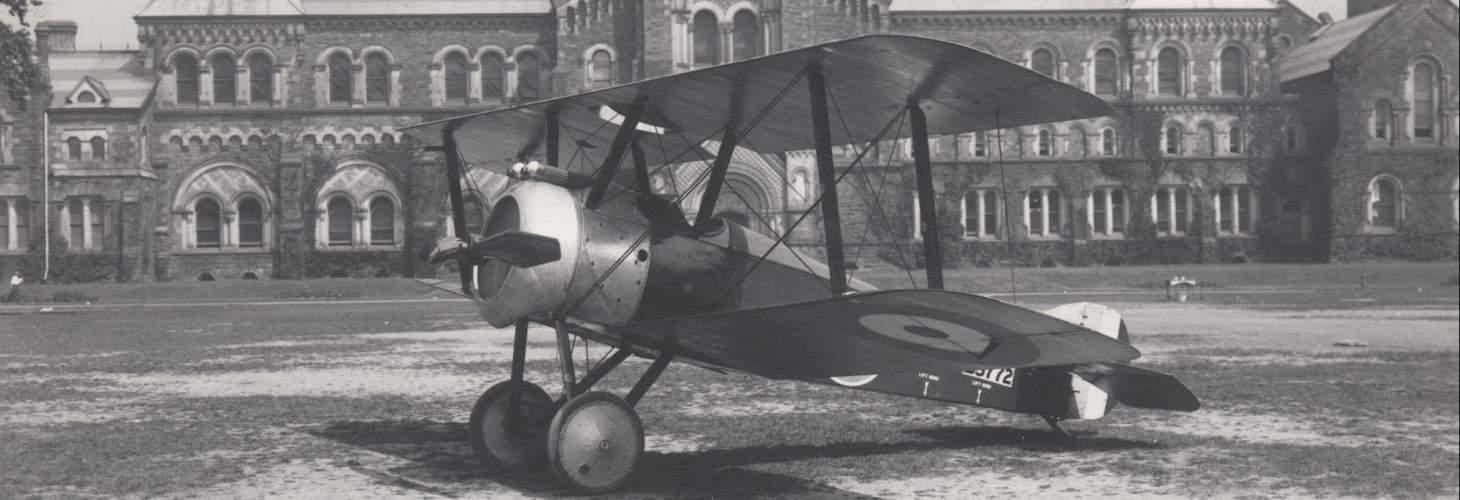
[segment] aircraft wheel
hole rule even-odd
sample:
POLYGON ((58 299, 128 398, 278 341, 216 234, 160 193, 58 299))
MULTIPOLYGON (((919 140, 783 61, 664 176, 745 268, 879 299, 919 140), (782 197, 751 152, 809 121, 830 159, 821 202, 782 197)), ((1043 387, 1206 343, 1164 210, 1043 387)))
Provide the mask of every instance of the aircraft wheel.
POLYGON ((547 451, 549 465, 555 476, 566 484, 586 493, 601 493, 611 491, 622 485, 634 471, 644 448, 644 434, 641 421, 632 407, 619 397, 609 393, 596 391, 586 393, 566 403, 553 419, 548 436, 547 451))
POLYGON ((519 382, 520 396, 516 413, 509 416, 509 409, 512 381, 503 381, 492 386, 479 397, 472 411, 469 423, 469 432, 473 451, 478 458, 490 467, 507 470, 516 470, 543 463, 547 428, 550 422, 554 401, 542 388, 529 382, 519 382))

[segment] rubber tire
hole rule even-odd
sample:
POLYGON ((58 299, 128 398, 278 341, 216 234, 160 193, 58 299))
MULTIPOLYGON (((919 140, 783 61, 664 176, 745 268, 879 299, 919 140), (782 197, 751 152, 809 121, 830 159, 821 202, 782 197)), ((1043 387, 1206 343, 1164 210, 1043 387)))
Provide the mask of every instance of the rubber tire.
POLYGON ((500 426, 501 418, 500 413, 504 412, 510 395, 511 381, 503 381, 492 386, 479 397, 473 408, 468 427, 473 453, 488 467, 499 470, 515 471, 542 465, 546 459, 544 452, 548 425, 554 401, 541 387, 526 381, 520 382, 521 392, 518 410, 525 410, 528 421, 527 433, 514 436, 508 435, 508 431, 500 426), (487 429, 484 425, 493 425, 500 433, 493 441, 502 442, 506 448, 491 446, 487 440, 487 429))
POLYGON ((566 403, 555 415, 549 430, 547 448, 548 466, 560 481, 578 491, 591 494, 599 494, 617 490, 632 476, 643 454, 644 446, 644 435, 642 423, 632 406, 617 396, 607 392, 593 391, 579 396, 566 403), (618 438, 629 437, 628 448, 615 447, 611 441, 607 448, 590 444, 595 440, 603 441, 603 436, 596 434, 596 430, 606 427, 611 431, 620 432, 618 438), (601 462, 596 468, 580 461, 585 453, 599 459, 618 459, 628 464, 618 463, 604 468, 601 462), (599 425, 583 425, 589 422, 599 425))

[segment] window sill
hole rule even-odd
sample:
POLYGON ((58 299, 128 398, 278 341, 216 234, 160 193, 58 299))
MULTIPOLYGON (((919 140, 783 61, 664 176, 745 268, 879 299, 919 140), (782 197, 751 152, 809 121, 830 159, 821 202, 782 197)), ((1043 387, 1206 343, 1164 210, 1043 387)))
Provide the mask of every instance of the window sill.
POLYGON ((1090 237, 1091 240, 1122 240, 1126 239, 1125 235, 1117 233, 1118 234, 1095 234, 1090 237))
POLYGON ((1216 236, 1219 238, 1231 238, 1238 239, 1253 238, 1257 236, 1255 234, 1249 233, 1218 233, 1216 236))
POLYGON ((1065 239, 1062 235, 1056 234, 1050 234, 1046 235, 1038 234, 1027 234, 1027 240, 1032 241, 1060 241, 1065 239))
POLYGON ((966 241, 1001 241, 1001 238, 994 236, 983 236, 969 235, 965 234, 962 239, 966 241))
POLYGON ((1374 235, 1395 235, 1399 233, 1398 228, 1391 227, 1387 227, 1365 226, 1362 233, 1374 235))
POLYGON ((1158 233, 1157 236, 1158 239, 1180 239, 1188 237, 1189 235, 1183 232, 1179 232, 1175 233, 1158 233))
POLYGON ((215 248, 209 247, 207 248, 177 249, 170 252, 174 255, 207 255, 254 254, 270 254, 272 250, 266 247, 229 247, 215 248))

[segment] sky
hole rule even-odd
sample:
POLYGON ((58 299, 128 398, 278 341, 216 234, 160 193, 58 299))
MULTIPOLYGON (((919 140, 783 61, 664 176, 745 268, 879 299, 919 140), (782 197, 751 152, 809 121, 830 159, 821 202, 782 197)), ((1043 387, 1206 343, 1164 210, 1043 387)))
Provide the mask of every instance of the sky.
MULTIPOLYGON (((135 25, 131 18, 146 5, 149 0, 44 0, 44 4, 29 17, 32 24, 46 20, 72 20, 78 23, 77 49, 105 49, 135 48, 138 44, 135 25)), ((1347 0, 1290 0, 1315 17, 1319 11, 1327 11, 1337 19, 1345 18, 1347 0)))

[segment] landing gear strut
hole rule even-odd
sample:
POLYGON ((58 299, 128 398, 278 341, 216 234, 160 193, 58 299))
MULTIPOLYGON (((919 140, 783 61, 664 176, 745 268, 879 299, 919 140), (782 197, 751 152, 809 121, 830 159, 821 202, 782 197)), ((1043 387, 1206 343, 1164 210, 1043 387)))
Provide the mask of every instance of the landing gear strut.
POLYGON ((470 426, 473 449, 482 461, 495 468, 513 470, 545 463, 560 481, 584 493, 604 493, 622 486, 634 472, 644 449, 644 429, 634 407, 654 384, 673 358, 672 353, 661 353, 624 398, 591 388, 632 353, 625 345, 577 379, 572 359, 572 338, 566 323, 558 322, 556 336, 564 395, 555 402, 542 388, 523 380, 527 322, 518 323, 514 343, 511 380, 498 383, 482 395, 473 411, 470 426))
POLYGON ((1042 415, 1043 418, 1048 425, 1058 434, 1062 437, 1068 439, 1073 439, 1074 435, 1060 425, 1061 418, 1047 415, 1042 415))

